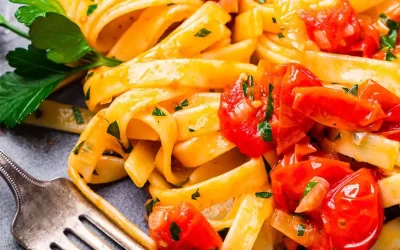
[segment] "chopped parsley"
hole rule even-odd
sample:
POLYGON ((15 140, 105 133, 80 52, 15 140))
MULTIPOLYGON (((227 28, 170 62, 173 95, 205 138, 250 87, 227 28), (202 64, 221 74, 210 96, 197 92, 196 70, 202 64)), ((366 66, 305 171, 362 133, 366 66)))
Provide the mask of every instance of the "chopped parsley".
POLYGON ((117 139, 120 140, 120 132, 119 128, 118 123, 119 122, 115 121, 109 125, 107 129, 107 133, 111 135, 117 139))
POLYGON ((271 197, 272 197, 273 194, 269 192, 256 192, 255 195, 256 197, 261 198, 267 199, 271 197))
POLYGON ((179 226, 174 222, 172 222, 170 228, 170 230, 171 236, 174 241, 178 241, 180 240, 180 236, 181 230, 179 226))
POLYGON ((189 132, 195 132, 195 130, 191 128, 189 128, 189 132))
POLYGON ((133 146, 130 140, 128 140, 128 147, 126 148, 123 143, 119 142, 121 146, 121 147, 125 153, 129 154, 133 150, 133 146))
POLYGON ((94 72, 91 72, 87 74, 86 79, 86 80, 90 78, 94 75, 94 72))
POLYGON ((153 110, 152 115, 155 116, 166 116, 166 114, 158 108, 157 107, 153 110))
POLYGON ((305 225, 301 224, 299 224, 297 230, 297 236, 304 236, 305 231, 306 227, 305 225))
POLYGON ((91 15, 97 8, 99 6, 96 4, 92 4, 94 5, 89 5, 87 12, 87 16, 91 15))
POLYGON ((79 124, 84 124, 85 122, 82 116, 80 109, 74 106, 73 105, 72 109, 75 119, 78 125, 79 124))
POLYGON ((348 90, 347 93, 351 94, 355 96, 359 95, 358 94, 358 84, 356 84, 348 90))
POLYGON ((334 139, 334 141, 335 141, 341 138, 341 133, 339 132, 334 139))
POLYGON ((273 23, 277 23, 276 18, 274 17, 272 17, 272 21, 273 23))
POLYGON ((269 121, 272 115, 274 107, 273 103, 273 99, 272 94, 274 87, 270 82, 269 85, 269 89, 268 98, 266 114, 266 121, 269 121))
POLYGON ((197 200, 197 198, 199 198, 201 196, 199 192, 199 189, 197 189, 196 192, 191 195, 191 197, 193 200, 197 200))
POLYGON ((151 215, 149 214, 153 211, 153 207, 157 204, 156 203, 161 201, 157 198, 152 200, 145 206, 147 214, 147 215, 151 215))
POLYGON ((85 142, 85 140, 82 141, 74 148, 73 153, 76 155, 78 155, 81 148, 85 142))
POLYGON ((244 97, 247 97, 248 85, 246 82, 242 82, 242 86, 244 97))
POLYGON ((308 183, 303 193, 302 198, 303 199, 318 183, 319 182, 308 182, 308 183))
MULTIPOLYGON (((381 37, 380 42, 380 48, 383 49, 393 49, 395 48, 398 35, 398 31, 400 27, 400 23, 397 22, 388 18, 385 14, 380 14, 379 16, 382 21, 386 23, 386 24, 389 29, 389 31, 387 35, 381 37)), ((389 55, 388 61, 393 60, 395 59, 389 55)))
POLYGON ((90 86, 89 88, 85 95, 85 100, 90 100, 90 86))
POLYGON ((267 142, 271 142, 273 138, 272 135, 272 130, 268 122, 269 121, 264 121, 259 124, 257 128, 258 130, 261 134, 262 139, 267 142))
POLYGON ((283 33, 279 33, 278 36, 279 39, 286 37, 284 36, 283 33))
POLYGON ((210 33, 211 35, 211 31, 210 31, 205 28, 203 28, 199 30, 194 36, 199 37, 205 37, 209 35, 210 33))
POLYGON ((397 56, 392 53, 392 52, 388 50, 385 55, 385 60, 388 61, 392 61, 397 59, 397 56))
POLYGON ((186 99, 184 100, 180 103, 180 104, 175 107, 175 111, 178 111, 183 109, 183 107, 188 106, 188 100, 186 99))
POLYGON ((167 6, 171 6, 175 4, 173 3, 168 3, 167 6))

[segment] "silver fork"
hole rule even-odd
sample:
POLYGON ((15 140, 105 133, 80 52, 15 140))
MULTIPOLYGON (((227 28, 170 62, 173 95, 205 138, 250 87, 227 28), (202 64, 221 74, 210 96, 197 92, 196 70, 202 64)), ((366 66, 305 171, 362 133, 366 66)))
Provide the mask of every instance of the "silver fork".
POLYGON ((8 157, 0 150, 0 174, 5 180, 10 188, 13 192, 17 205, 16 215, 13 221, 11 230, 13 235, 22 246, 27 249, 32 250, 58 249, 65 250, 80 250, 66 235, 67 232, 71 233, 81 239, 88 245, 94 249, 110 250, 113 249, 99 237, 90 230, 81 220, 87 220, 104 233, 124 248, 129 250, 144 249, 119 229, 113 223, 85 198, 75 186, 68 180, 63 178, 59 178, 49 181, 41 181, 34 178, 27 173, 8 157))

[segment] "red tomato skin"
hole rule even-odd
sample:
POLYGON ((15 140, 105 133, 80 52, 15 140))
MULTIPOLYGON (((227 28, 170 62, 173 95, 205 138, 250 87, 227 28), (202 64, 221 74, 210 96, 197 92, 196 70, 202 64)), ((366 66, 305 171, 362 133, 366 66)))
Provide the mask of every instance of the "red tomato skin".
POLYGON ((261 79, 261 84, 265 86, 271 83, 274 87, 273 93, 274 105, 274 113, 276 116, 278 123, 278 127, 273 137, 277 146, 277 153, 280 154, 292 147, 303 138, 306 136, 306 132, 313 126, 314 122, 292 108, 292 106, 294 99, 293 90, 297 87, 305 87, 322 86, 320 81, 312 72, 300 65, 295 63, 281 65, 276 67, 274 71, 265 73, 261 79))
POLYGON ((151 237, 157 244, 158 249, 175 250, 187 249, 206 250, 220 248, 222 244, 222 239, 205 218, 194 206, 188 203, 182 202, 172 206, 155 206, 149 218, 149 232, 151 237), (173 221, 175 222, 181 230, 179 237, 180 241, 174 241, 171 236, 170 227, 173 221))
POLYGON ((317 157, 310 157, 310 159, 286 166, 278 165, 271 171, 272 188, 274 195, 274 199, 276 207, 286 212, 293 212, 296 208, 308 183, 313 177, 318 176, 327 180, 332 185, 334 184, 353 172, 350 168, 350 164, 345 162, 317 157))
POLYGON ((374 81, 370 79, 361 84, 359 87, 358 97, 363 100, 367 100, 370 102, 378 102, 384 111, 391 109, 400 104, 400 98, 391 92, 381 85, 374 81))
POLYGON ((321 217, 332 248, 339 249, 365 250, 370 249, 376 240, 382 228, 384 218, 383 213, 384 210, 382 205, 379 188, 377 184, 376 178, 371 170, 363 168, 345 178, 336 184, 327 195, 324 203, 321 208, 321 217))
POLYGON ((374 131, 379 130, 379 126, 374 126, 374 122, 382 122, 386 117, 386 115, 378 103, 371 103, 365 100, 361 100, 354 96, 343 91, 331 89, 323 87, 316 87, 312 88, 297 88, 293 91, 296 93, 295 100, 292 107, 312 119, 324 125, 340 129, 352 131, 374 131))
POLYGON ((394 122, 399 123, 400 121, 400 104, 398 105, 397 105, 392 108, 387 112, 387 116, 386 121, 389 122, 394 122))

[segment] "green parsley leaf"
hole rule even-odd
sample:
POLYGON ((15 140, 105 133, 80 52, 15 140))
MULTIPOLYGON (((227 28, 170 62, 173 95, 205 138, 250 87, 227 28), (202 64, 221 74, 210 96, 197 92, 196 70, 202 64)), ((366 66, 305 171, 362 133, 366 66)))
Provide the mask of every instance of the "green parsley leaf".
POLYGON ((380 44, 381 49, 388 48, 394 49, 395 47, 398 33, 397 30, 391 30, 387 36, 382 36, 381 39, 381 46, 380 44))
POLYGON ((284 36, 283 33, 279 33, 278 36, 279 39, 286 37, 284 36))
POLYGON ((272 130, 268 122, 269 121, 263 121, 265 122, 261 122, 258 126, 258 130, 261 134, 261 138, 262 137, 264 141, 269 142, 271 142, 273 137, 272 136, 272 130))
POLYGON ((189 128, 189 132, 195 132, 195 130, 191 128, 189 128))
POLYGON ((85 95, 85 100, 90 100, 90 86, 89 88, 85 95))
POLYGON ((13 51, 9 52, 6 57, 8 61, 10 66, 15 68, 15 73, 21 76, 24 76, 36 79, 46 77, 55 74, 62 74, 66 73, 72 69, 62 64, 57 64, 50 60, 46 56, 46 51, 40 50, 36 48, 32 45, 28 45, 28 49, 21 48, 17 48, 13 51))
POLYGON ((94 72, 91 72, 87 74, 86 79, 87 80, 93 76, 94 74, 94 72))
POLYGON ((247 79, 247 83, 248 83, 250 87, 254 86, 254 77, 251 75, 249 75, 247 79))
POLYGON ((27 5, 21 7, 16 11, 15 16, 19 22, 24 23, 28 27, 36 18, 40 16, 44 16, 48 12, 58 13, 62 15, 66 15, 65 11, 61 5, 58 0, 10 0, 10 2, 27 5))
POLYGON ((183 109, 184 108, 180 105, 175 106, 174 112, 175 110, 175 112, 183 109))
POLYGON ((181 103, 180 105, 183 106, 188 106, 188 100, 186 99, 184 99, 181 103))
POLYGON ((87 140, 84 140, 82 141, 74 148, 73 153, 76 155, 78 155, 81 148, 85 142, 87 140))
POLYGON ((174 222, 172 222, 170 228, 170 230, 171 236, 174 241, 178 241, 180 240, 180 236, 181 230, 178 225, 174 222))
POLYGON ((212 32, 204 28, 200 29, 194 36, 199 37, 205 37, 212 33, 212 32))
POLYGON ((242 82, 242 86, 244 97, 247 97, 248 86, 246 82, 242 82))
POLYGON ((335 141, 341 138, 341 133, 339 132, 334 139, 334 141, 335 141))
POLYGON ((319 183, 317 182, 308 182, 308 183, 303 193, 302 198, 303 199, 311 190, 313 188, 319 183))
POLYGON ((397 59, 397 56, 392 53, 391 51, 387 51, 385 55, 385 60, 388 61, 392 61, 397 59))
POLYGON ((156 107, 153 111, 152 114, 154 116, 166 116, 166 115, 163 111, 156 107))
POLYGON ((381 13, 379 16, 379 18, 385 21, 386 21, 387 17, 385 14, 381 13))
POLYGON ((391 30, 398 30, 400 27, 400 23, 397 23, 396 21, 389 19, 387 19, 386 22, 387 27, 391 30))
POLYGON ((297 230, 297 236, 304 236, 305 231, 306 227, 305 225, 301 224, 299 224, 297 230))
POLYGON ((76 62, 92 50, 78 26, 66 17, 55 13, 47 13, 45 17, 39 17, 31 24, 29 34, 31 36, 33 45, 38 48, 47 51, 47 57, 51 60, 57 63, 62 64, 76 62))
POLYGON ((343 90, 347 93, 349 90, 350 89, 346 87, 342 87, 343 90))
POLYGON ((151 215, 149 214, 153 211, 153 207, 157 204, 156 203, 161 201, 157 198, 153 200, 152 200, 145 206, 147 214, 147 215, 151 215))
POLYGON ((167 6, 171 6, 175 4, 173 3, 168 3, 167 6))
POLYGON ((258 0, 258 3, 263 4, 267 3, 266 2, 266 0, 258 0))
POLYGON ((96 4, 92 4, 94 5, 89 5, 88 8, 87 12, 87 16, 91 15, 97 8, 99 6, 96 4))
POLYGON ((273 23, 277 23, 276 18, 274 17, 272 17, 272 21, 273 23))
POLYGON ((30 38, 28 34, 20 30, 14 26, 9 23, 1 14, 0 16, 0 27, 4 27, 4 28, 8 29, 18 35, 29 40, 30 40, 30 38))
POLYGON ((55 88, 67 75, 65 74, 57 74, 39 80, 35 79, 27 78, 18 75, 14 73, 7 73, 0 77, 0 123, 4 123, 7 127, 13 127, 23 121, 27 116, 38 108, 41 102, 51 94, 55 88))
POLYGON ((120 140, 120 132, 119 128, 118 123, 119 122, 115 121, 109 125, 107 129, 107 133, 111 135, 117 139, 120 140))
POLYGON ((197 200, 197 198, 199 198, 201 196, 199 192, 199 189, 197 189, 196 192, 191 195, 191 197, 193 200, 197 200))
POLYGON ((79 124, 84 124, 85 122, 82 116, 80 109, 74 106, 73 105, 72 109, 75 119, 78 125, 79 124))
POLYGON ((356 84, 352 86, 347 92, 348 93, 354 95, 352 96, 357 96, 358 94, 358 84, 356 84))
POLYGON ((121 147, 125 153, 129 154, 133 150, 133 146, 130 140, 128 140, 128 147, 125 147, 124 144, 118 141, 121 146, 121 147))
POLYGON ((256 197, 261 198, 267 199, 273 196, 273 194, 269 192, 256 192, 255 195, 256 197))
POLYGON ((268 98, 266 114, 266 121, 269 121, 272 115, 274 107, 273 99, 272 94, 274 87, 270 82, 269 84, 269 89, 268 98))

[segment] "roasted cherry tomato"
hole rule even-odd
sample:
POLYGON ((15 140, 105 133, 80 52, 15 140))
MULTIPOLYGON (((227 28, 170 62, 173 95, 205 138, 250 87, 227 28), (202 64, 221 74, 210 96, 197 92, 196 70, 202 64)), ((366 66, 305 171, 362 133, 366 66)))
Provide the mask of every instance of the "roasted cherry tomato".
POLYGON ((360 99, 367 100, 371 102, 377 102, 381 105, 382 109, 386 111, 395 107, 395 106, 400 104, 400 98, 391 92, 381 85, 376 82, 372 80, 367 80, 359 86, 358 96, 360 99))
POLYGON ((366 250, 371 248, 380 233, 383 223, 383 207, 381 202, 380 191, 376 179, 371 170, 363 168, 352 174, 346 177, 335 185, 327 195, 324 203, 321 208, 321 215, 324 225, 325 232, 328 236, 330 243, 332 249, 343 249, 366 250))
POLYGON ((325 179, 332 185, 341 180, 346 176, 353 172, 350 168, 350 164, 345 162, 317 157, 310 157, 310 160, 303 161, 290 165, 285 166, 279 165, 273 169, 271 173, 272 187, 274 195, 274 199, 276 207, 287 212, 293 212, 296 208, 308 183, 313 177, 317 176, 325 179))
POLYGON ((192 205, 188 203, 182 202, 172 206, 155 206, 149 218, 149 232, 151 237, 157 244, 158 249, 178 250, 183 249, 197 249, 201 250, 216 249, 220 249, 222 242, 221 238, 208 222, 204 216, 192 205))
POLYGON ((220 107, 218 113, 220 121, 220 129, 225 138, 238 146, 239 150, 243 153, 251 157, 258 157, 270 150, 273 150, 273 143, 264 141, 258 129, 258 125, 265 120, 268 94, 268 85, 266 89, 262 86, 253 82, 253 83, 240 79, 232 86, 228 86, 221 96, 220 107))
POLYGON ((320 87, 316 87, 312 88, 297 88, 293 91, 296 93, 295 100, 292 107, 314 120, 324 125, 336 128, 352 131, 377 131, 382 123, 386 116, 379 103, 371 103, 365 100, 362 100, 354 96, 343 91, 320 87))
POLYGON ((273 130, 274 134, 274 140, 277 146, 277 151, 279 155, 291 147, 305 137, 308 130, 313 126, 314 122, 310 119, 306 117, 301 113, 293 109, 292 106, 294 99, 293 90, 297 87, 307 87, 322 86, 320 80, 311 72, 299 64, 292 63, 284 65, 278 66, 274 71, 265 73, 261 80, 261 85, 266 86, 270 83, 274 86, 273 95, 275 120, 271 121, 277 123, 277 130, 273 130))
POLYGON ((312 40, 316 42, 319 47, 324 51, 336 53, 356 55, 361 51, 361 56, 370 57, 379 49, 379 32, 370 24, 363 21, 360 23, 354 10, 348 0, 341 0, 333 7, 325 10, 315 11, 304 11, 300 13, 300 15, 306 24, 308 35, 312 40))

